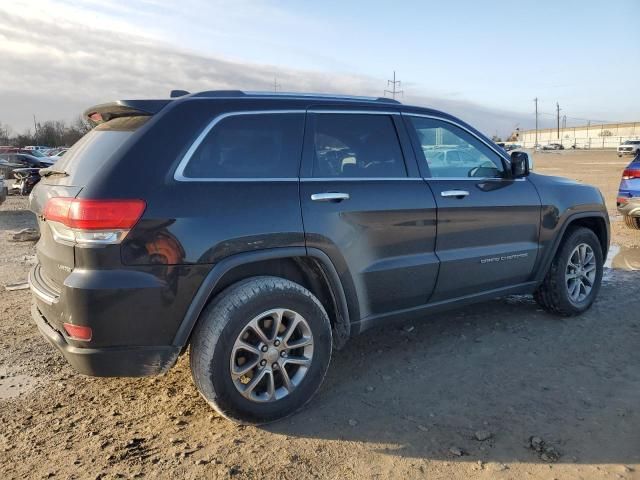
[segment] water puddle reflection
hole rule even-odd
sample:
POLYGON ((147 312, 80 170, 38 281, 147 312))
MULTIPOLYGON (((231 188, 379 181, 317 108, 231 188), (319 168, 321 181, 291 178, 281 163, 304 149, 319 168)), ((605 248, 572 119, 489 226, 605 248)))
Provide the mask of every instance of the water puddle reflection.
POLYGON ((605 269, 603 277, 603 281, 611 281, 616 272, 629 272, 640 271, 640 246, 636 247, 623 247, 616 245, 611 245, 607 259, 604 265, 605 269))
POLYGON ((626 271, 640 271, 640 247, 621 247, 614 245, 611 248, 605 267, 626 271))

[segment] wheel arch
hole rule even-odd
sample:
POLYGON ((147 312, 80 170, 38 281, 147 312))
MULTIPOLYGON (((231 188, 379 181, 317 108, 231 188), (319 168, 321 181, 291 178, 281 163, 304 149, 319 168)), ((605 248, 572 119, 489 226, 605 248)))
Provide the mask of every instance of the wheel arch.
POLYGON ((344 290, 337 272, 329 257, 319 250, 300 247, 283 247, 233 255, 222 260, 213 267, 196 293, 174 338, 173 345, 185 350, 200 316, 209 301, 229 286, 241 280, 255 276, 266 275, 281 277, 295 282, 305 287, 317 297, 325 308, 330 319, 334 338, 334 347, 342 348, 351 334, 351 318, 344 290))
POLYGON ((566 238, 570 230, 580 227, 588 228, 594 232, 598 238, 601 246, 604 260, 606 260, 609 248, 610 234, 607 219, 604 212, 595 212, 582 212, 571 215, 567 218, 558 232, 554 241, 553 246, 549 251, 542 266, 539 270, 536 280, 541 282, 544 278, 550 266, 552 261, 566 238))

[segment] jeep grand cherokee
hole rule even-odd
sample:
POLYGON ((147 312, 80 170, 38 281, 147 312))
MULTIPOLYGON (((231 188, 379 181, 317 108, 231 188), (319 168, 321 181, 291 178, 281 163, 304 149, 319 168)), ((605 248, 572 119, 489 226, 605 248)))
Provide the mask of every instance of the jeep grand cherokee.
POLYGON ((85 117, 99 124, 51 167, 42 171, 43 178, 31 195, 31 208, 39 218, 38 262, 28 278, 34 295, 33 317, 42 333, 80 373, 102 376, 135 376, 165 373, 188 348, 193 379, 201 395, 223 416, 245 424, 273 421, 296 411, 312 397, 325 376, 333 348, 343 347, 347 339, 373 327, 503 295, 532 293, 544 309, 564 317, 579 314, 590 308, 599 290, 609 242, 609 222, 602 196, 596 188, 565 179, 531 173, 526 152, 507 153, 467 123, 440 111, 403 105, 389 99, 213 91, 160 100, 126 100, 88 108, 85 117))

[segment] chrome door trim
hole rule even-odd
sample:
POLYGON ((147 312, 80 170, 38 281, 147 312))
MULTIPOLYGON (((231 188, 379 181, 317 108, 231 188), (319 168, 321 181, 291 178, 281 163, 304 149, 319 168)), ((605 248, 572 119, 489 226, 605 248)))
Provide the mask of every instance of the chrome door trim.
POLYGON ((299 179, 303 182, 332 182, 336 181, 341 182, 367 181, 371 182, 372 181, 424 181, 423 177, 316 177, 306 177, 299 179))
POLYGON ((423 180, 428 181, 467 181, 484 182, 488 181, 507 182, 519 182, 526 181, 526 178, 520 178, 514 179, 510 178, 488 177, 424 177, 423 180))

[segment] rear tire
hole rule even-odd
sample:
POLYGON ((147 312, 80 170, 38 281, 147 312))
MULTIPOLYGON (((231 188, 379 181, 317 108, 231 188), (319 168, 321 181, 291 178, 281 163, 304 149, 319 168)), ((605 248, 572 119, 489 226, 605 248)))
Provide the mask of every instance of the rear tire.
POLYGON ((190 362, 193 379, 199 392, 218 413, 235 422, 245 424, 262 424, 281 419, 295 412, 309 401, 322 383, 330 361, 332 346, 331 326, 327 313, 316 297, 301 285, 281 278, 264 276, 247 279, 229 287, 214 299, 202 313, 192 337, 190 349, 190 362))
POLYGON ((567 232, 565 238, 560 246, 542 283, 534 293, 534 298, 546 311, 563 316, 573 316, 581 314, 590 308, 594 301, 600 288, 603 271, 603 258, 602 249, 598 238, 592 230, 585 228, 577 228, 567 232), (581 252, 586 252, 584 261, 581 260, 581 252))
POLYGON ((634 217, 626 215, 624 217, 624 221, 627 227, 631 228, 632 229, 640 230, 640 217, 634 217))

